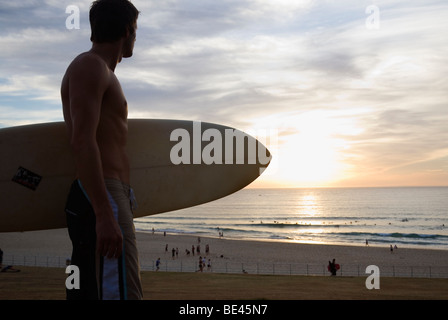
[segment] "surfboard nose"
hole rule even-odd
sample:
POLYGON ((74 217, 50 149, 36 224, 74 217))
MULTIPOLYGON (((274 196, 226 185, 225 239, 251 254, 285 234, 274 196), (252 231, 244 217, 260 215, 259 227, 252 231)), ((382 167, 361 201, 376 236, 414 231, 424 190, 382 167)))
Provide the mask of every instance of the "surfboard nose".
POLYGON ((262 155, 261 158, 262 162, 261 163, 259 158, 259 163, 260 167, 259 169, 260 175, 267 169, 271 162, 273 157, 271 152, 270 151, 264 144, 257 140, 258 150, 258 154, 261 155, 262 155))

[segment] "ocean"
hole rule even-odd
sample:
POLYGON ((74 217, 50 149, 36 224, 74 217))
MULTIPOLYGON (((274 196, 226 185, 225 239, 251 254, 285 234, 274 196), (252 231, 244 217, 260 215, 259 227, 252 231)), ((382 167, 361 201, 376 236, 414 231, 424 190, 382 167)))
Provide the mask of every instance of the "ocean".
POLYGON ((238 239, 348 245, 366 245, 366 239, 371 246, 391 246, 415 248, 448 249, 448 187, 389 187, 385 188, 311 188, 289 189, 254 189, 246 188, 224 198, 195 207, 136 219, 135 224, 137 230, 147 232, 161 232, 187 234, 238 239))

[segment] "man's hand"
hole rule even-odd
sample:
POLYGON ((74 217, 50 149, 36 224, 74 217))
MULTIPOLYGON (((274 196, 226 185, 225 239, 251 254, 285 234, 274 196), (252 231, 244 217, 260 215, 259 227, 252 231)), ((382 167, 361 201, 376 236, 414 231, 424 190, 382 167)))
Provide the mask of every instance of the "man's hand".
POLYGON ((116 221, 113 216, 109 215, 109 216, 99 218, 97 215, 96 222, 96 234, 97 238, 96 240, 97 252, 102 256, 110 258, 118 258, 122 255, 123 239, 122 234, 117 222, 116 221))

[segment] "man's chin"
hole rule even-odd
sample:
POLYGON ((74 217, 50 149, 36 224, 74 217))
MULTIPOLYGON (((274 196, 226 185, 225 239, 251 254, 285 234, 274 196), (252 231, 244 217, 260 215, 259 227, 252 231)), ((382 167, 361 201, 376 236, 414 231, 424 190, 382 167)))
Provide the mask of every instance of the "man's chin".
POLYGON ((123 53, 123 58, 129 58, 133 56, 133 52, 132 51, 124 54, 123 53))
POLYGON ((123 58, 128 58, 132 57, 133 53, 129 53, 131 54, 124 54, 119 58, 118 63, 122 63, 121 62, 123 58))

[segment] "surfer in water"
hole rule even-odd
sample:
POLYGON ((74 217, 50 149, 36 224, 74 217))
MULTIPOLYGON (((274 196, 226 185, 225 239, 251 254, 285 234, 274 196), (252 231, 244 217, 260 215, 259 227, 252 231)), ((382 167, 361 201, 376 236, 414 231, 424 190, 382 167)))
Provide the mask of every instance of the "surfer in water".
POLYGON ((80 289, 67 290, 67 299, 142 299, 142 291, 138 258, 133 221, 133 205, 135 201, 130 184, 129 160, 126 153, 127 133, 127 103, 120 84, 114 73, 115 68, 121 60, 132 56, 136 36, 138 11, 132 3, 127 0, 97 0, 92 3, 89 14, 92 46, 90 50, 77 56, 68 67, 61 84, 61 95, 64 117, 68 132, 77 172, 66 202, 66 214, 69 233, 73 248, 71 263, 80 269, 80 289))

